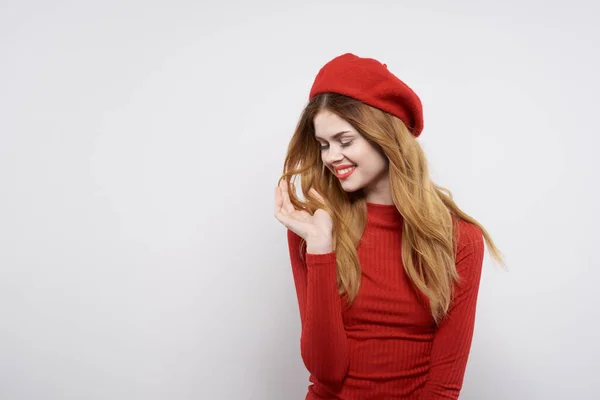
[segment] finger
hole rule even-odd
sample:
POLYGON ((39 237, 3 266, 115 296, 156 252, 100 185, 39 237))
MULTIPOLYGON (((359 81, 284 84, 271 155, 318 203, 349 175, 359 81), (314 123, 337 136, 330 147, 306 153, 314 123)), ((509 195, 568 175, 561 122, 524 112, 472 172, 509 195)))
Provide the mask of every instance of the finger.
POLYGON ((295 209, 290 199, 289 194, 287 182, 288 181, 282 180, 282 184, 281 188, 283 200, 283 203, 282 208, 284 212, 288 214, 293 212, 296 210, 295 209))
POLYGON ((283 201, 281 194, 281 190, 279 186, 278 185, 275 189, 274 211, 276 215, 280 211, 282 207, 283 201))
POLYGON ((280 222, 287 227, 289 222, 285 211, 283 207, 283 198, 281 186, 283 185, 279 181, 279 185, 275 189, 275 217, 280 222))
POLYGON ((288 217, 282 213, 280 209, 277 209, 274 214, 276 219, 285 226, 288 227, 289 223, 288 217))
POLYGON ((286 203, 286 197, 289 203, 289 198, 284 188, 285 184, 281 183, 276 189, 276 202, 275 206, 277 211, 283 215, 288 215, 295 210, 292 207, 291 212, 286 203))
POLYGON ((291 226, 293 223, 293 219, 288 215, 281 210, 283 209, 276 209, 275 214, 276 219, 287 228, 291 230, 291 226))
POLYGON ((288 229, 292 231, 301 237, 305 237, 305 233, 307 229, 307 223, 293 217, 289 215, 282 214, 281 212, 277 212, 276 215, 277 219, 288 229))

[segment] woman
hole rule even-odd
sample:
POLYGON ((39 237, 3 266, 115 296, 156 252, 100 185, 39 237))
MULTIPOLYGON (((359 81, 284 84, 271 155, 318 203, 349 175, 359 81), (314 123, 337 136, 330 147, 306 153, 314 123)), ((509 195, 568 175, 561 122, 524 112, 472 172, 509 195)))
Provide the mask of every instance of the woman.
POLYGON ((457 399, 460 391, 471 344, 485 241, 491 254, 500 262, 501 256, 487 232, 478 222, 459 209, 448 192, 430 181, 426 158, 417 140, 423 129, 422 105, 417 95, 378 61, 347 53, 333 59, 322 67, 315 79, 305 108, 290 143, 282 177, 275 192, 275 216, 287 228, 289 251, 302 324, 301 355, 311 377, 307 399, 457 399), (303 200, 297 197, 293 183, 299 177, 303 200))

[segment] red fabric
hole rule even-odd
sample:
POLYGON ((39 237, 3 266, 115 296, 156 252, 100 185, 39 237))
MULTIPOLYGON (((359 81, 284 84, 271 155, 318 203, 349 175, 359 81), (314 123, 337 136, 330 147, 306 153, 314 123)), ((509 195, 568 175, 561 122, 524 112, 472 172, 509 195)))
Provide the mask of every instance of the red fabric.
POLYGON ((353 306, 348 308, 338 294, 336 283, 336 260, 334 252, 326 254, 304 254, 304 261, 300 253, 301 238, 288 229, 288 243, 302 326, 300 349, 302 358, 311 377, 306 399, 381 400, 397 399, 424 400, 457 399, 461 388, 471 344, 484 250, 483 233, 475 226, 463 221, 459 222, 458 249, 456 264, 462 282, 456 286, 455 298, 447 317, 436 327, 426 305, 413 288, 403 268, 401 258, 401 234, 402 218, 393 205, 378 205, 369 203, 366 228, 357 250, 362 270, 361 288, 353 306))
POLYGON ((309 100, 321 93, 332 92, 348 96, 394 115, 404 122, 416 138, 419 136, 424 128, 422 104, 419 98, 411 88, 388 70, 386 65, 372 58, 361 58, 351 53, 347 53, 334 58, 323 66, 318 73, 314 81, 309 94, 309 100))

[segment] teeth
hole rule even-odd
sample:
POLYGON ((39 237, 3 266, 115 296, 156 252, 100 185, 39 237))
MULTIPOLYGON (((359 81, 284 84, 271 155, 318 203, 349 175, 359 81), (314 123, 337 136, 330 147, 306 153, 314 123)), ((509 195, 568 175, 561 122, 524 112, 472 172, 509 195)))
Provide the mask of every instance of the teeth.
POLYGON ((339 174, 341 175, 346 173, 354 169, 354 167, 350 167, 350 168, 343 169, 338 171, 338 175, 339 174))

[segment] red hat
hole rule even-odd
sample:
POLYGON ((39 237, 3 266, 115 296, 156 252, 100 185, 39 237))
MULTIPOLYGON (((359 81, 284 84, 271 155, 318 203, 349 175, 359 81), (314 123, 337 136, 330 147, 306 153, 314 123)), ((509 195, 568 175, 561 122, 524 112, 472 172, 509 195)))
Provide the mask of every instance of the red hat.
POLYGON ((310 100, 319 93, 332 92, 348 96, 396 116, 405 123, 415 137, 419 136, 423 129, 423 122, 422 103, 414 91, 387 69, 387 65, 371 58, 362 58, 350 53, 346 53, 331 60, 321 68, 315 79, 309 95, 310 100))

